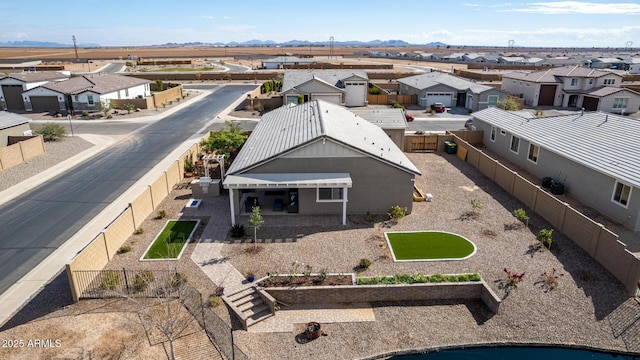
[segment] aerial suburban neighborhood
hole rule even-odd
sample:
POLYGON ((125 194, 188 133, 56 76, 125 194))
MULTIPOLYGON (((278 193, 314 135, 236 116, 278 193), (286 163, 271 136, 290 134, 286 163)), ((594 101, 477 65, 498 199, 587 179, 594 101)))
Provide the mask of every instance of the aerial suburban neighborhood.
MULTIPOLYGON (((256 4, 250 14, 236 4, 202 5, 197 14, 184 15, 159 9, 156 14, 173 15, 176 21, 161 29, 139 4, 126 4, 149 28, 132 25, 128 14, 84 20, 63 29, 43 17, 41 26, 32 26, 21 3, 6 12, 16 30, 0 25, 8 40, 0 45, 0 359, 485 359, 542 358, 607 359, 640 357, 640 94, 640 49, 630 39, 639 34, 633 25, 640 8, 633 4, 607 4, 590 1, 492 4, 456 3, 456 14, 442 14, 425 26, 416 13, 406 13, 406 23, 388 26, 388 12, 357 1, 330 11, 321 8, 309 19, 308 9, 291 9, 286 26, 265 28, 264 21, 283 14, 256 4), (595 13, 606 29, 578 36, 595 13), (344 25, 332 35, 318 34, 328 19, 344 25), (359 36, 363 22, 353 14, 365 14, 372 34, 359 36), (519 33, 501 24, 506 15, 523 28, 519 33), (448 31, 457 17, 469 23, 448 31), (560 28, 540 28, 553 18, 560 28)), ((45 4, 36 14, 59 13, 45 4)), ((84 3, 67 15, 90 10, 84 3)))

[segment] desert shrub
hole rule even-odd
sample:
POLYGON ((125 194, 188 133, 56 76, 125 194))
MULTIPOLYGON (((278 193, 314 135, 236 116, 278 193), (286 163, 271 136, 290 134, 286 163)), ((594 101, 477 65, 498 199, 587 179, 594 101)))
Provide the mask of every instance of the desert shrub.
POLYGON ((66 129, 61 125, 53 123, 47 123, 42 126, 33 132, 38 135, 42 135, 44 141, 56 141, 66 136, 66 129))
POLYGON ((145 270, 135 275, 134 280, 134 285, 137 291, 141 291, 145 289, 152 283, 156 280, 152 272, 148 270, 145 270))
POLYGON ((513 211, 513 216, 517 218, 519 220, 528 225, 529 216, 527 215, 525 210, 523 208, 519 208, 513 211))
POLYGON ((182 274, 178 272, 176 272, 173 276, 170 283, 171 287, 175 288, 179 287, 187 282, 187 281, 186 277, 182 274))
POLYGON ((109 290, 113 290, 120 284, 121 280, 120 274, 116 272, 107 272, 102 278, 101 282, 99 286, 102 289, 109 290))
POLYGON ((550 248, 552 241, 552 236, 553 230, 551 229, 541 229, 537 235, 537 240, 539 240, 545 246, 550 249, 550 248))
POLYGON ((371 266, 371 262, 370 260, 366 258, 361 258, 359 262, 359 268, 363 269, 367 269, 371 266))
POLYGON ((119 254, 123 254, 131 251, 131 247, 129 246, 122 246, 122 248, 121 246, 117 252, 119 254))
POLYGON ((245 229, 244 225, 236 223, 232 226, 231 227, 229 231, 231 237, 236 238, 240 238, 244 237, 246 232, 245 229))
POLYGON ((166 217, 167 215, 166 211, 164 210, 159 210, 156 217, 158 219, 162 219, 166 217))
POLYGON ((517 286, 522 280, 525 274, 525 272, 519 274, 514 272, 509 271, 506 267, 502 270, 506 273, 506 276, 505 283, 510 286, 517 287, 517 286))
POLYGON ((135 234, 139 235, 144 233, 144 229, 143 228, 139 228, 135 230, 135 234))
POLYGON ((497 105, 499 108, 510 111, 514 111, 519 110, 519 106, 517 102, 511 97, 507 97, 507 98, 500 100, 498 100, 497 105))
POLYGON ((378 87, 372 86, 374 87, 369 88, 368 93, 373 95, 377 95, 380 94, 381 91, 380 90, 378 87))
POLYGON ((559 284, 559 278, 565 275, 562 273, 557 272, 557 268, 552 268, 552 272, 548 273, 546 271, 540 275, 542 280, 542 285, 546 290, 550 290, 555 289, 559 284))
POLYGON ((406 207, 402 207, 395 205, 391 207, 389 213, 388 211, 388 215, 392 220, 397 221, 405 216, 408 210, 406 207))

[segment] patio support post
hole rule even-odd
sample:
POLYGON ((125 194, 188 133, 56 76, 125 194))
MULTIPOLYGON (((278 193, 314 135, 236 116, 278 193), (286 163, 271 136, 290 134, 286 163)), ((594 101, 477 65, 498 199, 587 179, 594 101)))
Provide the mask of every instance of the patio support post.
POLYGON ((347 225, 347 221, 346 212, 348 196, 348 189, 349 188, 345 187, 343 189, 343 199, 342 204, 343 202, 342 221, 342 225, 347 225))
POLYGON ((230 203, 231 219, 231 224, 232 226, 236 224, 235 218, 234 199, 234 192, 232 188, 229 188, 229 199, 230 203))

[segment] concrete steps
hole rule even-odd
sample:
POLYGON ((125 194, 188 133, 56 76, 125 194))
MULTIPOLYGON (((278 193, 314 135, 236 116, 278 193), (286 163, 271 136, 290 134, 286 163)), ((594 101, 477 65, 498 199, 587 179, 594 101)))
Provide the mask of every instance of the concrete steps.
POLYGON ((245 330, 248 327, 274 315, 274 306, 269 306, 272 304, 265 303, 265 295, 260 293, 262 291, 251 287, 229 295, 224 297, 227 303, 240 319, 245 326, 245 330))

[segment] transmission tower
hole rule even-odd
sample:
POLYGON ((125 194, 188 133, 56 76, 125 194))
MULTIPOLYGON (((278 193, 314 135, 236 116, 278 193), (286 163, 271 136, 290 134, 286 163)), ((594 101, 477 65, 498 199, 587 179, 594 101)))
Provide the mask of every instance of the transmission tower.
POLYGON ((332 35, 329 40, 330 42, 330 52, 329 59, 331 59, 333 58, 334 50, 334 38, 332 35))
POLYGON ((72 37, 75 53, 76 60, 78 59, 78 55, 76 39, 75 35, 72 35, 72 37))
POLYGON ((511 40, 508 41, 508 50, 511 50, 512 52, 515 42, 515 41, 511 39, 511 40))
POLYGON ((624 44, 627 46, 625 47, 629 49, 633 48, 633 41, 628 41, 624 44))

